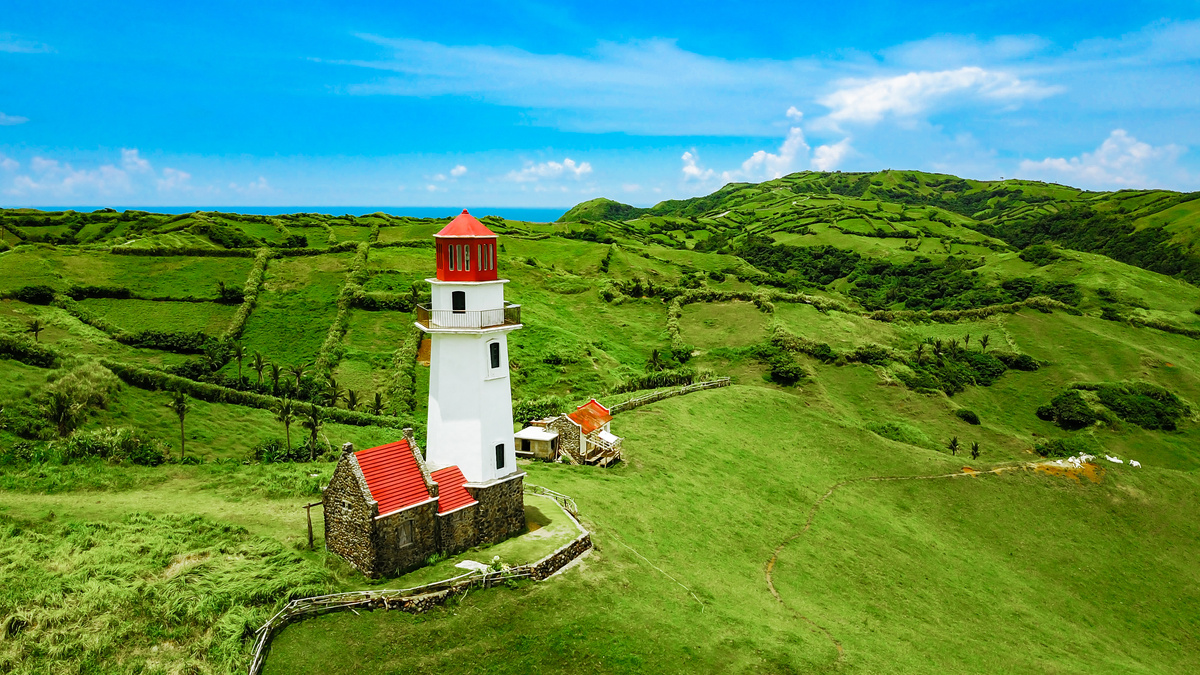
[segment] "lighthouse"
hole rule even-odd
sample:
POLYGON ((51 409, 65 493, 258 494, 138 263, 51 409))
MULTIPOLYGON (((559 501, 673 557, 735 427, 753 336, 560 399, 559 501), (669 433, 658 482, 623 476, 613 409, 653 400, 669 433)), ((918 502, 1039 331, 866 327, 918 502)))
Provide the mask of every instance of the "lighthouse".
POLYGON ((430 337, 430 381, 427 424, 427 462, 433 467, 458 466, 470 487, 484 486, 522 476, 516 465, 507 342, 508 333, 521 327, 519 306, 504 301, 504 287, 508 280, 497 278, 497 235, 465 210, 434 236, 436 248, 436 278, 427 279, 432 288, 431 304, 417 307, 417 326, 430 337))

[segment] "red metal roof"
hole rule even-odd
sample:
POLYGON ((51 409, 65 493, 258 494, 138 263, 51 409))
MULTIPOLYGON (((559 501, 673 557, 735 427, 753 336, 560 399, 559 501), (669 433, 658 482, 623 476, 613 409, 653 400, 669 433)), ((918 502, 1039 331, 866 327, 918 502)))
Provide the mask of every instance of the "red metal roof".
POLYGON ((453 219, 447 226, 437 233, 434 237, 489 237, 494 238, 498 235, 491 231, 477 219, 470 215, 465 208, 462 213, 453 219))
POLYGON ((387 514, 431 499, 419 466, 406 439, 396 442, 356 452, 355 456, 365 477, 373 499, 377 501, 380 515, 387 514))
POLYGON ((581 426, 583 434, 589 434, 612 420, 611 412, 592 398, 588 403, 578 407, 574 413, 569 413, 568 417, 581 426))
POLYGON ((477 502, 463 485, 466 481, 465 477, 457 466, 451 466, 435 471, 430 475, 439 488, 438 507, 439 514, 448 512, 466 506, 473 505, 477 502))

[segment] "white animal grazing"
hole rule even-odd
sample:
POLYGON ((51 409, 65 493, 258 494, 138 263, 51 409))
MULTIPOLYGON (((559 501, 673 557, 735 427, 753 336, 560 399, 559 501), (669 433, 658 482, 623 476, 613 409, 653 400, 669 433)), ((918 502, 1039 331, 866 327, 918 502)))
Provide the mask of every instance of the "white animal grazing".
POLYGON ((1136 460, 1130 460, 1129 462, 1130 466, 1135 467, 1141 467, 1141 463, 1136 460))
POLYGON ((1116 463, 1125 463, 1121 459, 1111 456, 1106 455, 1106 459, 1111 462, 1116 463))

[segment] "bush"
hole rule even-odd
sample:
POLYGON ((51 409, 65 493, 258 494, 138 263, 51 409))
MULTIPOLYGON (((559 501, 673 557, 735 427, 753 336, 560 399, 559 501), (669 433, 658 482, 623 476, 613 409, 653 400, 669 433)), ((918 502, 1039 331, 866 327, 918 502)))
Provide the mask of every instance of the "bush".
POLYGON ((60 459, 64 464, 90 458, 98 458, 116 462, 125 461, 144 466, 157 466, 163 463, 168 453, 168 446, 161 441, 143 436, 136 430, 125 428, 106 428, 85 433, 75 432, 62 446, 60 459))
POLYGON ((99 298, 128 299, 132 297, 132 293, 129 288, 110 286, 86 285, 73 286, 67 291, 67 295, 75 300, 79 300, 91 298, 99 298))
POLYGON ((613 389, 611 393, 623 393, 645 389, 653 389, 663 387, 688 385, 695 381, 696 371, 687 367, 676 368, 649 373, 639 376, 634 376, 619 384, 613 389))
POLYGON ((208 343, 212 341, 211 337, 201 332, 176 332, 152 330, 145 330, 134 333, 124 333, 116 337, 118 341, 129 346, 149 348, 183 354, 194 354, 203 353, 208 343))
POLYGON ((797 363, 791 355, 782 353, 770 360, 769 376, 772 381, 785 386, 791 386, 810 375, 801 364, 797 363))
POLYGON ((535 399, 525 399, 514 401, 513 406, 514 421, 526 426, 534 420, 561 414, 567 406, 565 399, 559 396, 551 395, 535 399))
POLYGON ((1061 255, 1050 246, 1043 244, 1036 244, 1027 247, 1019 253, 1019 257, 1025 261, 1038 266, 1044 266, 1052 262, 1061 258, 1061 255))
POLYGON ((42 412, 32 400, 26 400, 5 404, 0 410, 0 430, 5 430, 22 438, 33 440, 47 440, 53 438, 55 434, 54 426, 47 422, 42 412))
POLYGON ((255 461, 263 463, 309 462, 309 450, 302 445, 289 449, 283 439, 270 439, 253 447, 250 452, 250 457, 255 461))
POLYGON ((1042 406, 1037 409, 1036 413, 1039 418, 1053 423, 1066 430, 1076 430, 1090 426, 1100 419, 1078 392, 1074 390, 1069 390, 1057 396, 1047 405, 1042 406))
POLYGON ((0 334, 0 358, 12 358, 23 363, 44 368, 51 368, 55 366, 58 360, 56 353, 47 347, 22 336, 0 334))
POLYGON ((980 419, 976 413, 968 409, 959 409, 955 411, 955 415, 960 419, 972 425, 980 425, 980 419))
POLYGON ((1068 438, 1066 439, 1053 439, 1035 446, 1035 450, 1040 456, 1052 458, 1063 458, 1077 455, 1082 453, 1086 453, 1090 449, 1079 439, 1068 438))
POLYGON ((1121 419, 1147 429, 1175 430, 1178 422, 1188 411, 1187 406, 1168 390, 1146 383, 1134 383, 1127 385, 1101 385, 1097 391, 1100 402, 1115 413, 1121 419))
POLYGON ((1009 352, 997 352, 990 352, 990 355, 1002 362, 1006 367, 1014 370, 1027 371, 1035 371, 1039 369, 1040 365, 1036 360, 1025 354, 1017 354, 1009 352))
POLYGON ((938 448, 921 430, 903 422, 891 421, 879 423, 872 423, 865 425, 868 430, 884 438, 903 443, 931 449, 938 448))
POLYGON ((54 300, 55 290, 49 286, 43 285, 32 285, 21 287, 11 292, 10 297, 25 303, 40 305, 48 305, 54 300))

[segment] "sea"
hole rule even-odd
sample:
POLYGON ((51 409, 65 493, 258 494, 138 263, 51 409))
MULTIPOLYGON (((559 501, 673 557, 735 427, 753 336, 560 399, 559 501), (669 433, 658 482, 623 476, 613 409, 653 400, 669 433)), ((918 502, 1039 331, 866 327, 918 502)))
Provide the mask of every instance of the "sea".
MULTIPOLYGON (((492 215, 511 220, 530 222, 554 222, 567 211, 569 207, 550 208, 536 207, 498 207, 478 206, 414 207, 358 206, 182 206, 178 207, 158 206, 111 206, 118 211, 133 210, 171 214, 189 213, 197 211, 212 211, 269 216, 296 213, 317 213, 337 216, 344 215, 358 216, 380 212, 396 216, 405 216, 423 218, 440 218, 453 217, 466 208, 477 218, 492 215)), ((34 208, 45 211, 57 211, 74 210, 80 212, 90 212, 106 207, 92 206, 42 206, 34 208)))

